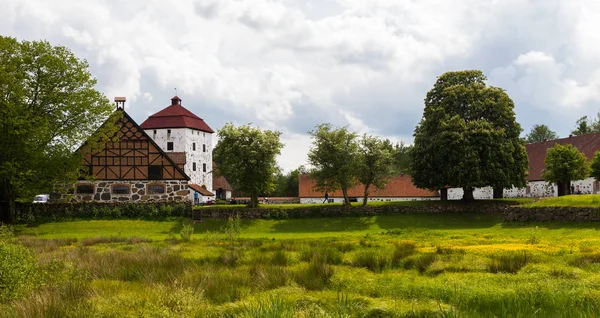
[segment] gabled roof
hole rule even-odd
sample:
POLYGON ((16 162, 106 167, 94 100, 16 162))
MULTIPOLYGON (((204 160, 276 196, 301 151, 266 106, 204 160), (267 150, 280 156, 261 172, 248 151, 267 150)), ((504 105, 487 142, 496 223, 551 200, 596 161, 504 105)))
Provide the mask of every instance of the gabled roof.
POLYGON ((214 196, 214 194, 207 190, 205 187, 197 185, 198 184, 189 184, 188 186, 193 190, 199 193, 204 196, 214 196))
MULTIPOLYGON (((413 184, 410 176, 403 175, 393 177, 384 189, 378 189, 373 186, 370 187, 369 194, 370 197, 439 197, 439 194, 436 192, 418 188, 413 184)), ((324 198, 324 193, 315 189, 316 181, 308 174, 299 175, 299 196, 302 198, 324 198)), ((362 197, 364 194, 364 185, 361 184, 348 189, 348 197, 362 197)), ((336 191, 328 193, 329 197, 341 197, 343 196, 341 191, 336 191)))
POLYGON ((186 152, 170 152, 166 154, 173 159, 174 162, 179 165, 185 165, 186 163, 186 152))
POLYGON ((174 96, 171 100, 172 101, 171 105, 152 115, 140 125, 144 129, 154 129, 177 128, 189 128, 211 133, 215 132, 205 123, 203 119, 197 116, 181 105, 181 100, 178 96, 174 96))
POLYGON ((217 168, 215 163, 213 161, 213 190, 221 189, 225 191, 233 191, 232 187, 224 176, 218 174, 218 168, 217 168), (219 177, 215 176, 219 175, 219 177))
POLYGON ((592 133, 583 135, 551 140, 539 143, 527 144, 526 147, 529 159, 529 172, 528 181, 536 181, 543 180, 541 176, 543 171, 545 168, 545 158, 548 149, 557 144, 565 145, 566 144, 571 144, 583 153, 589 161, 591 161, 596 151, 600 151, 600 133, 592 133))

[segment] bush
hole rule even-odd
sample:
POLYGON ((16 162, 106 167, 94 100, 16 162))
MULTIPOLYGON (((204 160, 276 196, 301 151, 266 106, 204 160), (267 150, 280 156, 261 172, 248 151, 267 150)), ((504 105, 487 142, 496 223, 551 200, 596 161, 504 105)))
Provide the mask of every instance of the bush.
POLYGON ((194 227, 193 223, 188 221, 184 221, 182 225, 182 228, 180 232, 181 239, 184 241, 190 241, 191 239, 191 237, 194 232, 194 227))
POLYGON ((519 251, 515 252, 508 252, 493 257, 490 262, 489 269, 491 273, 516 273, 522 268, 530 262, 530 257, 528 257, 527 251, 519 251))
POLYGON ((37 263, 33 255, 23 246, 10 243, 4 240, 0 240, 0 302, 7 302, 21 297, 34 287, 38 277, 39 272, 37 263))

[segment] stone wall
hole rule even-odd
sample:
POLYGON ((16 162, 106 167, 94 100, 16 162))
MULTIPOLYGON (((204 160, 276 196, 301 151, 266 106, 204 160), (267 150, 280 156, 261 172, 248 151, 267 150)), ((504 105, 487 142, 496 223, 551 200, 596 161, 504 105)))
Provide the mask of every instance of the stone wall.
POLYGON ((535 208, 513 207, 503 211, 505 222, 546 222, 550 221, 569 222, 575 221, 580 222, 600 222, 600 207, 596 208, 578 207, 541 207, 535 208))
POLYGON ((360 206, 344 207, 340 205, 330 206, 316 206, 296 207, 287 209, 277 208, 223 208, 224 207, 215 208, 205 207, 194 210, 193 214, 195 219, 208 218, 226 218, 238 214, 243 218, 251 219, 270 218, 296 218, 319 217, 363 216, 385 215, 394 214, 429 213, 502 213, 511 207, 510 202, 496 201, 498 202, 480 202, 469 204, 465 204, 458 202, 453 202, 427 203, 416 205, 396 206, 392 205, 386 206, 360 206))
POLYGON ((93 201, 100 202, 159 202, 189 201, 189 196, 188 181, 184 180, 159 180, 151 181, 145 180, 143 181, 138 180, 134 181, 98 181, 94 182, 86 181, 79 182, 75 184, 73 193, 70 194, 70 202, 89 202, 93 201), (161 185, 165 187, 165 192, 161 194, 150 194, 147 187, 153 185, 161 185), (91 185, 94 189, 93 193, 78 193, 77 187, 81 185, 91 185), (126 186, 131 190, 126 194, 118 194, 113 191, 113 186, 126 186))

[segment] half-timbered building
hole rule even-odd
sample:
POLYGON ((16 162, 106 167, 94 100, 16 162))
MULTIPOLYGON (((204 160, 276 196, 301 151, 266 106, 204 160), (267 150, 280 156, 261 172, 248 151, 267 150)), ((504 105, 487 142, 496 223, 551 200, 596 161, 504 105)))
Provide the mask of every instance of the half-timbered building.
POLYGON ((144 201, 148 202, 171 201, 187 201, 191 198, 188 186, 190 178, 184 171, 185 161, 185 156, 173 154, 173 158, 165 153, 147 133, 134 121, 124 109, 125 98, 116 98, 118 117, 116 124, 118 129, 109 142, 105 143, 103 147, 98 147, 99 151, 93 151, 88 144, 84 144, 80 150, 83 154, 85 168, 89 173, 89 177, 75 184, 73 191, 73 197, 75 201, 101 201, 105 202, 126 201, 144 201))

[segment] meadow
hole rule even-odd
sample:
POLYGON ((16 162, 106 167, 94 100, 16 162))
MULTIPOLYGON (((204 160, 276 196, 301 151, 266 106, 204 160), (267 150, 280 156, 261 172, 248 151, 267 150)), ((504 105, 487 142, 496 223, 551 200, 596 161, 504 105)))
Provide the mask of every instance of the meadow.
POLYGON ((23 274, 24 287, 9 300, 0 301, 0 316, 15 317, 402 317, 587 317, 600 315, 600 237, 597 224, 579 223, 507 224, 496 214, 448 214, 414 214, 361 217, 273 220, 206 220, 194 224, 182 219, 163 221, 121 220, 98 220, 63 222, 14 227, 12 234, 5 232, 1 243, 26 247, 36 264, 27 270, 30 281, 23 274))

